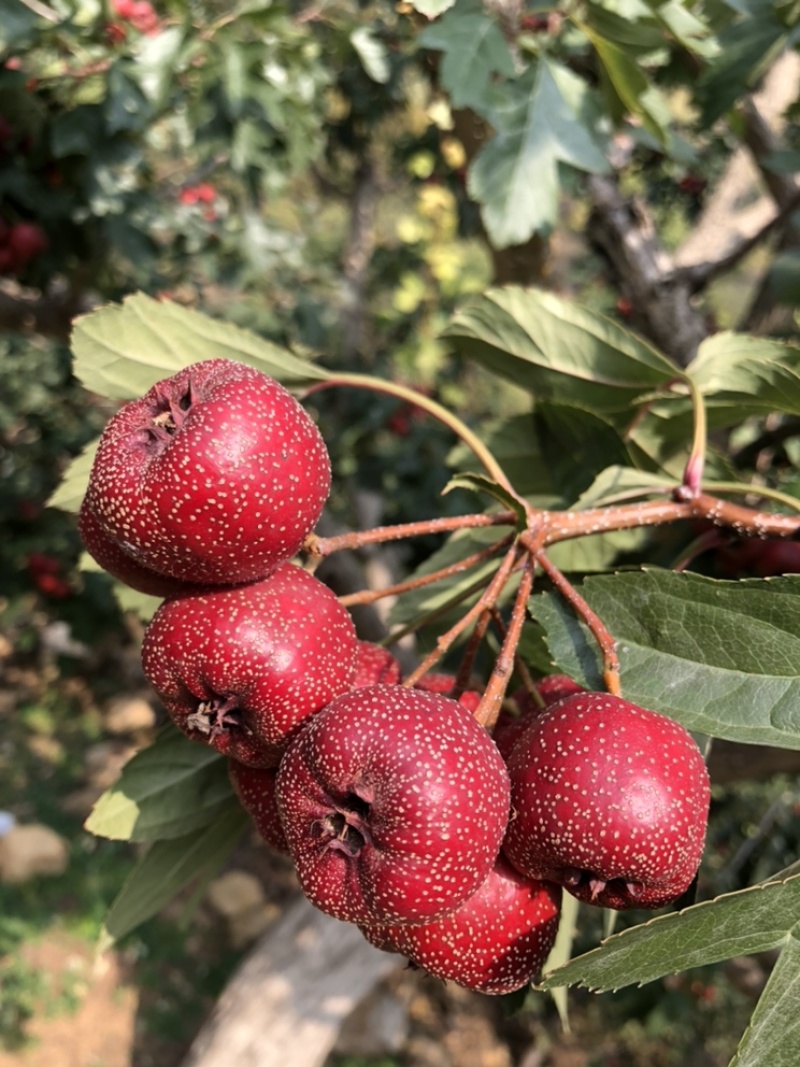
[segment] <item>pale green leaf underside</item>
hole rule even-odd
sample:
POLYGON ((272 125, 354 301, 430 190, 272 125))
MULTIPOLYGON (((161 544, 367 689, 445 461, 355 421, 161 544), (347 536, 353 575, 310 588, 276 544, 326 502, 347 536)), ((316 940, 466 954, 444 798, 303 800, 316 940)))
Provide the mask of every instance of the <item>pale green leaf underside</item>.
POLYGON ((800 929, 796 925, 788 936, 759 1001, 730 1067, 797 1067, 800 1044, 800 1013, 797 1008, 800 1003, 800 929))

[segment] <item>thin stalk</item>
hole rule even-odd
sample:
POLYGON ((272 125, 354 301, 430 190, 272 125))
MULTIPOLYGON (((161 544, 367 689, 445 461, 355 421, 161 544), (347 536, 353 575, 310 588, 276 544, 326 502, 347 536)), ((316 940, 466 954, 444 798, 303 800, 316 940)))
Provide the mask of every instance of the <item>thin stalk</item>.
POLYGON ((705 462, 708 430, 705 402, 701 391, 691 375, 687 374, 683 380, 689 388, 692 401, 694 425, 692 447, 685 467, 681 486, 676 490, 675 498, 679 500, 691 499, 700 493, 705 462))
POLYGON ((413 537, 471 528, 488 527, 498 525, 515 526, 517 519, 516 513, 510 511, 473 514, 432 519, 402 524, 378 527, 365 531, 352 531, 344 534, 328 537, 318 537, 311 533, 302 547, 313 558, 320 559, 342 549, 357 549, 366 545, 413 537))
POLYGON ((736 482, 715 481, 704 483, 704 489, 709 491, 742 495, 750 495, 772 500, 788 507, 794 511, 800 511, 800 499, 776 489, 770 487, 736 482))
POLYGON ((460 573, 473 567, 497 554, 509 545, 514 537, 512 533, 491 545, 455 563, 431 573, 417 576, 406 581, 378 590, 363 590, 359 592, 339 597, 340 604, 345 607, 359 606, 371 604, 385 597, 399 595, 424 587, 460 573))
POLYGON ((477 435, 460 419, 439 403, 409 387, 364 375, 345 373, 311 385, 305 391, 306 396, 331 387, 347 386, 395 396, 426 411, 447 427, 468 446, 492 479, 529 510, 529 505, 516 493, 499 464, 477 435))
POLYGON ((540 565, 553 584, 570 605, 575 613, 586 623, 600 650, 603 664, 603 676, 606 687, 611 695, 621 695, 620 678, 620 666, 616 648, 616 642, 604 623, 562 573, 549 559, 544 551, 538 551, 535 555, 536 562, 540 565))
POLYGON ((491 609, 485 608, 478 618, 468 642, 467 647, 460 663, 451 695, 456 699, 467 689, 478 650, 485 636, 491 617, 491 609))
POLYGON ((490 730, 494 727, 500 712, 507 687, 513 671, 516 653, 524 622, 526 618, 528 601, 532 592, 535 568, 532 557, 528 555, 514 602, 510 621, 488 683, 474 716, 478 723, 490 730))

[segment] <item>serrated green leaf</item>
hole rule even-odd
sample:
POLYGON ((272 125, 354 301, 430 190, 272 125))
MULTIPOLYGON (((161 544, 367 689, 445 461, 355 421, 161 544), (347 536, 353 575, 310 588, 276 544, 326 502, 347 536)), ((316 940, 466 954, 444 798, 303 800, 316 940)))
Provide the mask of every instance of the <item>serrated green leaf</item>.
POLYGON ((687 370, 704 395, 711 419, 715 418, 714 408, 735 407, 737 421, 746 414, 768 413, 778 411, 790 414, 800 414, 800 348, 774 341, 726 332, 721 332, 703 341, 699 347, 697 355, 687 370))
POLYGON ((800 876, 783 881, 767 882, 748 889, 716 898, 622 931, 606 940, 600 947, 572 960, 558 970, 546 975, 539 988, 546 989, 577 984, 599 992, 614 990, 633 984, 641 985, 668 974, 742 955, 769 950, 781 944, 796 923, 800 901, 800 876))
MULTIPOLYGON (((648 570, 587 578, 580 591, 616 639, 621 666, 622 694, 630 701, 674 717, 690 730, 734 741, 800 749, 800 577, 724 582, 693 574, 648 570)), ((531 612, 544 627, 555 667, 593 689, 602 688, 596 644, 562 599, 552 593, 532 597, 531 612)))
POLYGON ((184 887, 197 878, 206 876, 219 869, 232 852, 248 823, 248 817, 237 801, 232 800, 211 825, 176 839, 154 843, 132 872, 109 910, 100 938, 100 951, 107 949, 166 906, 184 887))
POLYGON ((492 108, 490 120, 496 131, 495 135, 477 155, 469 168, 467 188, 471 198, 481 205, 481 215, 493 246, 499 249, 527 241, 533 234, 550 229, 556 221, 560 185, 558 164, 566 164, 584 172, 605 173, 609 168, 590 121, 591 89, 582 79, 557 62, 542 58, 514 82, 508 82, 492 108))
POLYGON ((439 71, 439 80, 442 87, 449 95, 452 108, 471 108, 484 115, 491 84, 496 76, 511 78, 516 74, 511 53, 498 23, 474 0, 460 0, 443 17, 420 33, 418 43, 423 47, 443 53, 439 71))
POLYGON ((461 353, 531 392, 538 400, 580 407, 610 420, 618 429, 628 425, 636 398, 673 380, 680 372, 665 356, 611 320, 542 289, 511 287, 489 290, 457 312, 443 333, 454 342, 461 353))
POLYGON ((517 515, 520 530, 525 528, 527 520, 526 512, 523 504, 503 487, 483 474, 477 473, 465 472, 453 476, 442 491, 443 495, 457 488, 464 488, 483 495, 487 495, 499 503, 506 509, 513 510, 517 515))
POLYGON ((800 1014, 797 1007, 800 1002, 800 927, 796 926, 789 934, 772 971, 730 1067, 796 1067, 800 1045, 800 1014))
POLYGON ((124 767, 118 781, 99 798, 86 822, 86 829, 97 835, 116 840, 151 841, 181 837, 212 822, 229 803, 232 793, 225 762, 214 749, 191 741, 172 728, 159 734, 154 743, 134 756, 124 767))
POLYGON ((47 501, 47 506, 54 507, 76 514, 79 510, 88 484, 89 476, 99 442, 99 437, 86 445, 79 455, 70 461, 59 485, 47 501))
POLYGON ((75 323, 72 338, 76 375, 85 387, 101 395, 125 400, 140 396, 156 382, 199 360, 218 358, 234 359, 254 366, 285 384, 300 384, 329 377, 325 371, 296 357, 287 351, 247 331, 171 302, 161 302, 139 293, 125 299, 121 305, 109 305, 78 318, 75 323))

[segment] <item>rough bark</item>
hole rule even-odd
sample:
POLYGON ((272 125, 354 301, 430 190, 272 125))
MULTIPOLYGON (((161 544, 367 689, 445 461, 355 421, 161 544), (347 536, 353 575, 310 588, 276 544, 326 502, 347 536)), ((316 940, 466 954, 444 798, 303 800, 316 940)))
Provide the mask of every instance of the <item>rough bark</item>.
POLYGON ((250 952, 227 987, 192 1046, 181 1067, 313 1067, 320 1067, 331 1052, 344 1019, 382 979, 404 963, 398 956, 380 952, 367 943, 356 926, 337 921, 317 911, 303 898, 294 903, 273 929, 250 952))

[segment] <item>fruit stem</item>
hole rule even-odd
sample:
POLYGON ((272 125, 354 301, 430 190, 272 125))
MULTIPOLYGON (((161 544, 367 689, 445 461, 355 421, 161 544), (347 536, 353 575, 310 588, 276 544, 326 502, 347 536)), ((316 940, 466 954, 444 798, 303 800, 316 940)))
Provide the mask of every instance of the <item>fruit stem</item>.
POLYGON ((692 401, 694 424, 692 447, 684 470, 682 484, 673 492, 676 500, 691 500, 700 494, 701 490, 707 444, 707 422, 705 402, 701 391, 691 375, 686 374, 683 379, 689 390, 692 401))
POLYGON ((305 392, 306 396, 324 389, 343 385, 395 396, 426 411, 454 432, 470 449, 483 466, 491 478, 524 507, 526 514, 530 513, 531 507, 514 489, 497 461, 477 435, 460 419, 438 402, 407 386, 365 375, 344 373, 310 385, 305 392))
POLYGON ((365 531, 353 531, 332 537, 318 537, 312 533, 305 541, 303 548, 313 559, 321 559, 343 549, 355 549, 371 544, 462 529, 494 526, 499 525, 514 526, 517 522, 517 515, 512 511, 472 514, 432 519, 409 523, 378 527, 365 531))
POLYGON ((527 614, 527 605, 532 591, 535 567, 533 557, 529 555, 526 560, 521 580, 516 594, 509 624, 506 631, 500 651, 495 661, 488 684, 474 715, 479 724, 491 730, 496 723, 514 666, 516 651, 527 614))
POLYGON ((620 667, 615 640, 603 622, 564 575, 549 559, 544 551, 539 550, 534 553, 534 558, 559 592, 568 602, 574 611, 586 624, 599 647, 603 664, 603 679, 609 693, 619 696, 621 692, 620 679, 620 667))
MULTIPOLYGON (((515 651, 515 658, 514 669, 519 675, 525 689, 533 702, 539 707, 544 707, 545 703, 535 683, 532 675, 527 665, 521 657, 515 651)), ((493 609, 492 616, 496 627, 502 639, 504 639, 508 628, 499 611, 493 609)))
POLYGON ((377 590, 364 590, 338 598, 343 607, 371 604, 385 597, 403 594, 439 581, 469 569, 495 556, 512 542, 515 534, 510 534, 483 549, 448 566, 427 574, 419 575, 400 583, 377 590))
POLYGON ((518 559, 518 547, 515 541, 507 552, 491 581, 477 601, 454 626, 437 638, 436 646, 423 660, 418 667, 405 678, 402 684, 407 687, 412 687, 433 666, 439 661, 455 640, 473 620, 478 618, 485 609, 493 607, 510 576, 518 559))
POLYGON ((481 614, 477 620, 469 639, 466 649, 459 667, 451 694, 454 699, 458 699, 468 687, 475 660, 481 643, 491 620, 491 610, 487 608, 481 614))

